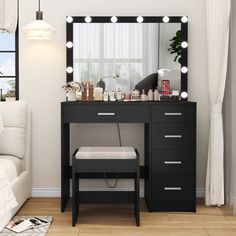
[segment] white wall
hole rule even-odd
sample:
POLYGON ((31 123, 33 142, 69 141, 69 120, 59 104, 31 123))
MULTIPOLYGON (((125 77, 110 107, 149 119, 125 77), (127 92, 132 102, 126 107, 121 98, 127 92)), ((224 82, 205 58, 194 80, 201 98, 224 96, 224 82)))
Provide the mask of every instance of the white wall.
MULTIPOLYGON (((42 0, 41 3, 45 20, 54 26, 57 32, 53 40, 49 42, 27 41, 21 29, 35 18, 35 12, 37 8, 37 1, 21 0, 20 3, 20 98, 28 101, 32 110, 33 116, 33 186, 34 190, 57 189, 60 187, 60 102, 65 98, 60 86, 66 81, 65 66, 65 19, 66 15, 185 15, 189 16, 189 90, 190 100, 198 102, 198 119, 197 128, 198 132, 197 145, 197 185, 199 189, 204 188, 205 184, 205 178, 208 136, 208 107, 207 86, 206 61, 205 16, 205 0, 128 0, 59 0, 42 0)), ((117 139, 115 125, 110 124, 106 125, 95 125, 79 126, 80 137, 79 144, 117 144, 117 139)), ((141 148, 141 154, 143 149, 143 126, 140 124, 132 125, 122 124, 121 130, 124 140, 124 145, 130 144, 141 148)), ((127 183, 121 183, 120 186, 128 186, 127 183)), ((72 135, 77 137, 77 131, 72 135)), ((104 186, 103 182, 99 185, 104 186)))

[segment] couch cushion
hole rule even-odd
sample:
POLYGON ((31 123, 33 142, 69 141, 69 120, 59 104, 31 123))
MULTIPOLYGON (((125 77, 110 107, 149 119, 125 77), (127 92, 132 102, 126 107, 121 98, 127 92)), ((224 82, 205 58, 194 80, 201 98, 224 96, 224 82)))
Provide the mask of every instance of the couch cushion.
POLYGON ((27 105, 25 101, 17 101, 13 102, 0 102, 0 111, 2 118, 4 126, 4 128, 1 134, 0 135, 0 155, 7 155, 14 156, 19 158, 23 158, 25 154, 26 135, 27 115, 27 105))
POLYGON ((137 157, 135 150, 131 147, 81 147, 77 153, 76 154, 76 159, 136 159, 137 157))
POLYGON ((12 162, 15 166, 17 171, 17 176, 19 176, 24 170, 24 162, 23 160, 13 156, 1 155, 0 156, 0 160, 8 160, 12 162))

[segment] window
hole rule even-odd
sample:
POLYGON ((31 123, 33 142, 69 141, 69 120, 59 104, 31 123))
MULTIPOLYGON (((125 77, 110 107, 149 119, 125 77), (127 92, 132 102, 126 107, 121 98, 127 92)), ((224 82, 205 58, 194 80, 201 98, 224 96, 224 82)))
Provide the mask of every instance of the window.
POLYGON ((0 33, 0 99, 4 101, 6 97, 15 97, 18 99, 19 94, 18 93, 18 78, 19 74, 18 65, 18 29, 17 29, 15 34, 0 33))

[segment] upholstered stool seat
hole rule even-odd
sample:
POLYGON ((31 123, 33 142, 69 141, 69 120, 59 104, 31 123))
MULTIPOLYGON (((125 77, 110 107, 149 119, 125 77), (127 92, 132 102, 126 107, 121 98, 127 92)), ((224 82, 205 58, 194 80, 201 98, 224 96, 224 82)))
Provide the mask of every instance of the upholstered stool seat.
POLYGON ((136 159, 137 157, 135 150, 133 147, 81 147, 78 151, 75 156, 76 159, 136 159))
POLYGON ((119 204, 121 199, 123 203, 132 203, 134 204, 136 224, 138 226, 140 225, 139 206, 139 155, 137 150, 132 147, 82 147, 74 152, 72 162, 72 190, 73 194, 72 199, 72 225, 75 225, 78 217, 79 211, 79 203, 84 201, 87 202, 93 199, 87 196, 88 192, 79 191, 79 181, 81 174, 94 173, 102 173, 107 182, 106 175, 107 173, 112 174, 132 174, 132 178, 134 179, 134 191, 116 191, 112 192, 108 191, 104 191, 97 192, 91 191, 91 195, 89 192, 89 196, 95 197, 95 203, 100 202, 105 203, 106 199, 110 204, 114 197, 115 203, 117 199, 119 204))

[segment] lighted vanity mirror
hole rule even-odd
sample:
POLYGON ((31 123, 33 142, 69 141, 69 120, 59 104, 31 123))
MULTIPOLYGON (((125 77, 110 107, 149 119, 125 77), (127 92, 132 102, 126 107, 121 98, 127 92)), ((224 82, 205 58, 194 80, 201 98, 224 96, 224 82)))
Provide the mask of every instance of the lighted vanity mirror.
POLYGON ((133 90, 140 81, 151 74, 159 72, 158 81, 160 86, 160 80, 169 80, 171 90, 187 91, 187 71, 182 69, 187 67, 187 50, 188 46, 187 37, 187 17, 116 17, 67 17, 67 80, 81 82, 84 80, 93 80, 95 85, 102 77, 106 85, 107 90, 115 90, 129 91, 133 90))

